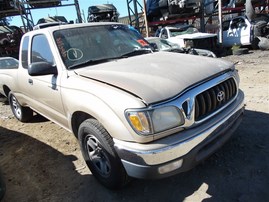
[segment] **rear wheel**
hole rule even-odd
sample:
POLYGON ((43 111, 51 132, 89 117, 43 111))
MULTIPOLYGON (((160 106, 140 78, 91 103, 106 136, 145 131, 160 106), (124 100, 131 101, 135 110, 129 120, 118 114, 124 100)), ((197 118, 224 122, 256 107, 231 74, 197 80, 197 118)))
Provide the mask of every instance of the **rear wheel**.
POLYGON ((123 166, 119 157, 118 157, 113 145, 114 145, 113 140, 105 129, 97 120, 93 119, 87 119, 80 125, 78 133, 78 137, 82 153, 85 161, 92 173, 100 183, 107 187, 111 189, 117 189, 122 187, 128 183, 128 177, 123 166))
POLYGON ((21 106, 16 97, 11 93, 9 93, 9 101, 11 109, 14 115, 18 120, 22 122, 26 122, 33 118, 33 111, 29 107, 25 107, 21 106))

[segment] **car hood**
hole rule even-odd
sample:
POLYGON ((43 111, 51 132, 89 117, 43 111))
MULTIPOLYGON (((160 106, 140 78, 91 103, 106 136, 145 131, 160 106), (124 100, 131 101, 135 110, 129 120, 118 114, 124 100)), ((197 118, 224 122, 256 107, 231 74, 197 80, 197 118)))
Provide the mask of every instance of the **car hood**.
POLYGON ((202 57, 176 53, 157 52, 144 55, 136 56, 95 65, 90 66, 80 69, 75 70, 76 74, 91 79, 108 84, 115 87, 122 89, 141 98, 146 104, 154 103, 172 98, 191 86, 223 71, 227 71, 228 69, 233 68, 233 64, 223 60, 205 57, 202 57))
POLYGON ((200 33, 186 34, 175 36, 176 38, 185 39, 199 39, 210 38, 218 36, 215 34, 206 33, 202 33, 198 32, 200 33))

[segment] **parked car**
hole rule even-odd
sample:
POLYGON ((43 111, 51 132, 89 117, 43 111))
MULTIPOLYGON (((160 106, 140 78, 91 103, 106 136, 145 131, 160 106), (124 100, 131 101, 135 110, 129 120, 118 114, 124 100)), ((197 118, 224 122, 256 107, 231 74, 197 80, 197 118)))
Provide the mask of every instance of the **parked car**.
POLYGON ((215 59, 216 55, 211 51, 202 49, 190 48, 182 48, 178 45, 169 41, 168 40, 156 37, 146 37, 148 38, 144 38, 152 45, 156 45, 156 46, 155 50, 159 51, 163 51, 174 52, 190 54, 195 55, 205 56, 210 57, 214 57, 215 59))
POLYGON ((55 22, 59 22, 68 23, 67 19, 63 16, 53 16, 45 18, 40 18, 36 24, 38 25, 39 24, 48 23, 55 22))
POLYGON ((217 52, 217 45, 218 47, 217 40, 217 34, 205 33, 199 32, 199 30, 192 25, 180 25, 176 26, 167 26, 158 30, 156 36, 163 39, 166 39, 171 42, 179 45, 179 47, 184 48, 195 48, 209 50, 213 52, 217 52))
POLYGON ((224 60, 206 57, 200 57, 198 61, 196 56, 185 54, 172 54, 164 51, 154 52, 149 48, 147 43, 126 25, 113 22, 100 22, 96 23, 88 23, 68 24, 49 27, 28 32, 23 36, 20 48, 19 69, 0 69, 0 92, 8 98, 12 112, 19 121, 26 122, 33 118, 33 111, 40 114, 71 132, 77 137, 85 162, 97 180, 105 186, 113 189, 120 188, 129 182, 129 177, 148 179, 158 179, 171 176, 189 170, 207 158, 229 139, 242 120, 244 109, 244 94, 239 87, 240 78, 233 63, 224 60))
MULTIPOLYGON (((231 47, 235 45, 243 46, 250 45, 254 48, 258 48, 259 38, 260 37, 262 37, 269 38, 269 16, 265 14, 256 14, 255 19, 254 17, 251 21, 245 16, 239 16, 223 22, 222 43, 223 47, 231 47)), ((220 35, 222 33, 219 33, 219 37, 220 35)))
POLYGON ((44 8, 57 6, 61 5, 61 0, 27 0, 27 1, 32 8, 44 8))
POLYGON ((118 20, 119 14, 116 8, 113 4, 102 4, 100 5, 90 6, 88 9, 88 19, 87 17, 88 22, 118 22, 118 20))
POLYGON ((193 15, 199 12, 199 10, 202 0, 147 0, 146 5, 147 13, 147 17, 149 21, 158 21, 164 18, 168 18, 177 16, 178 17, 183 15, 186 16, 193 15))
POLYGON ((23 34, 22 30, 18 27, 16 26, 0 25, 0 56, 9 56, 18 57, 19 47, 21 39, 23 34))
POLYGON ((0 69, 14 69, 18 68, 18 65, 19 63, 17 59, 10 57, 0 57, 0 69))

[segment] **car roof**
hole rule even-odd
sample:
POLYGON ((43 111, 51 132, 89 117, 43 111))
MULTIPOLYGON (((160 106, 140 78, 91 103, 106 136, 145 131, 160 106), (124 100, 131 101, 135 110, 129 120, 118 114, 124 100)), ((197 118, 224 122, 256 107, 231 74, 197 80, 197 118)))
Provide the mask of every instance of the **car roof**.
POLYGON ((11 57, 0 57, 0 60, 12 59, 16 61, 19 61, 15 58, 11 57))
POLYGON ((82 27, 97 26, 115 25, 123 25, 125 24, 114 22, 95 22, 85 23, 69 24, 58 22, 54 22, 52 23, 44 23, 39 25, 43 25, 45 26, 38 29, 38 28, 32 31, 28 32, 29 33, 38 30, 43 30, 47 32, 53 32, 57 30, 66 29, 78 28, 82 27))

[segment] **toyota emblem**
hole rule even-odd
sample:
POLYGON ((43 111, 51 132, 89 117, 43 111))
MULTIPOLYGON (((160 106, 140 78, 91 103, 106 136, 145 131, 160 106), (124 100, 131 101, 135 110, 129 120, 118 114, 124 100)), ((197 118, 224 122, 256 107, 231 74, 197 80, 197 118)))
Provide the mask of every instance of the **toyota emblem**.
POLYGON ((224 100, 225 96, 225 95, 224 91, 219 91, 217 95, 217 99, 219 103, 220 102, 224 100))

